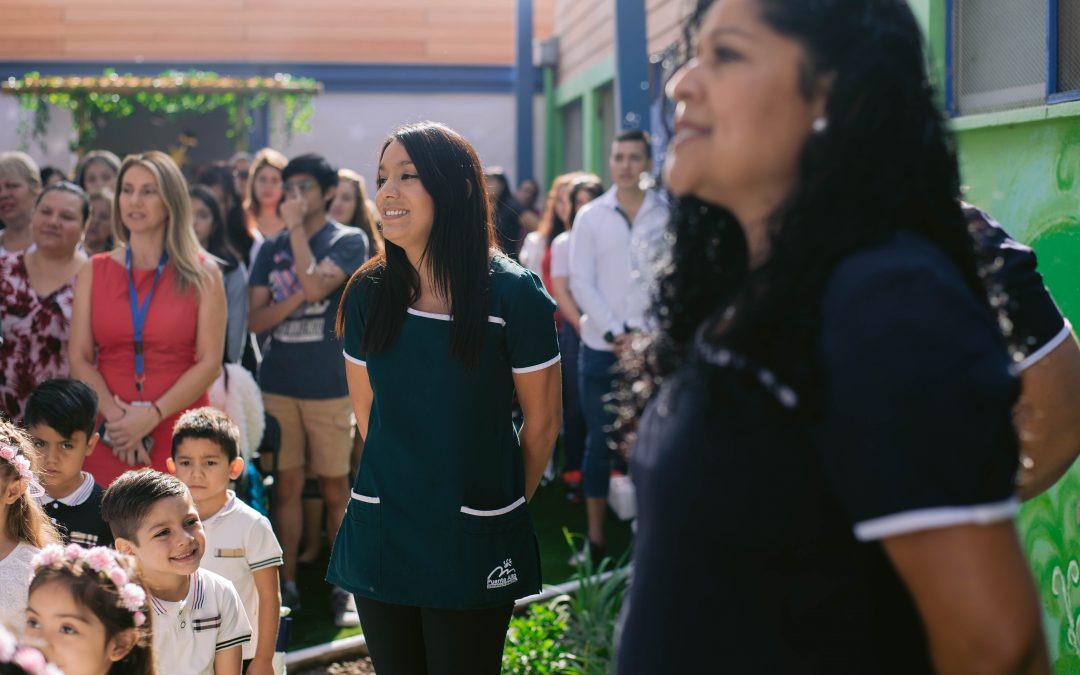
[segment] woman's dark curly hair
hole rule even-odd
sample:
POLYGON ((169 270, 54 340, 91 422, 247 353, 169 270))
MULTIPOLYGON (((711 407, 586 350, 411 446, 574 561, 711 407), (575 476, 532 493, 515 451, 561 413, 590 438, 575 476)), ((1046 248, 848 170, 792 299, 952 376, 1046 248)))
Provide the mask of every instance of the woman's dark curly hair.
MULTIPOLYGON (((660 275, 655 301, 658 331, 638 341, 624 361, 628 384, 622 393, 622 422, 633 418, 655 390, 660 379, 687 358, 697 330, 707 321, 703 334, 709 345, 733 350, 752 363, 767 367, 798 391, 802 410, 814 410, 817 375, 814 354, 820 318, 820 299, 832 271, 848 254, 884 242, 901 229, 915 231, 938 246, 955 264, 973 290, 984 298, 972 244, 959 203, 960 178, 953 145, 926 74, 921 31, 905 0, 755 0, 763 21, 776 31, 802 44, 806 54, 799 73, 801 94, 810 99, 823 75, 832 79, 826 98, 827 129, 811 135, 800 154, 797 187, 769 218, 769 258, 751 269, 746 238, 731 211, 690 197, 675 200, 670 225, 674 243, 670 262, 660 275)), ((700 0, 684 26, 681 62, 692 56, 695 35, 714 0, 700 0)))

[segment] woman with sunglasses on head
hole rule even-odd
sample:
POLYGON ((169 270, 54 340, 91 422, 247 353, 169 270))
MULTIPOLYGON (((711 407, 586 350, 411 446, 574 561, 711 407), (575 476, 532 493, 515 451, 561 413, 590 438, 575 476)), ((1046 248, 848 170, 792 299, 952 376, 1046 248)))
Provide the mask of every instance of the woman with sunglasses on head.
POLYGON ((116 180, 121 164, 119 157, 110 151, 104 150, 92 150, 81 159, 77 166, 75 174, 75 181, 88 195, 103 189, 117 190, 116 180))
POLYGON ((540 590, 537 544, 528 505, 547 464, 560 423, 559 353, 553 318, 554 304, 536 277, 495 248, 491 206, 478 156, 466 139, 443 125, 426 122, 398 128, 383 144, 379 159, 376 202, 382 218, 385 250, 353 275, 339 313, 350 393, 365 446, 348 509, 332 552, 328 579, 354 593, 359 616, 376 670, 387 673, 497 674, 514 600, 540 590), (519 433, 514 427, 510 409, 515 392, 525 417, 519 433))
POLYGON ((920 29, 905 0, 700 0, 687 26, 689 58, 667 86, 675 105, 675 131, 665 169, 668 188, 680 198, 671 223, 675 249, 659 283, 658 333, 624 356, 635 389, 623 393, 628 418, 636 408, 633 396, 650 397, 631 454, 639 507, 634 569, 619 652, 619 673, 691 672, 715 660, 732 672, 875 673, 1048 672, 1038 598, 1013 524, 1018 445, 1010 411, 1019 391, 995 311, 990 305, 959 199, 959 170, 926 74, 920 29))

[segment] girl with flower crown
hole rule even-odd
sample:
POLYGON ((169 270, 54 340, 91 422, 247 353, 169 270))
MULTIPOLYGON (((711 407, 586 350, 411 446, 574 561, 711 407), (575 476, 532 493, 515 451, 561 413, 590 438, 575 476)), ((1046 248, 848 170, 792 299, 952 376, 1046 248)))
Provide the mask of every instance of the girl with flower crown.
POLYGON ((23 580, 29 580, 31 569, 31 559, 44 546, 61 541, 55 527, 36 501, 36 497, 45 493, 32 472, 38 459, 34 447, 24 431, 0 418, 0 580, 5 580, 0 585, 0 620, 8 619, 20 624, 26 606, 28 586, 23 580))
POLYGON ((0 626, 0 675, 65 675, 55 665, 48 663, 45 656, 37 649, 33 647, 19 644, 16 638, 7 628, 0 626))
POLYGON ((43 548, 33 559, 34 572, 30 586, 26 622, 26 638, 39 642, 46 657, 67 675, 154 675, 151 626, 147 618, 147 595, 140 583, 133 561, 126 556, 106 547, 83 548, 74 543, 65 547, 55 544, 43 548))

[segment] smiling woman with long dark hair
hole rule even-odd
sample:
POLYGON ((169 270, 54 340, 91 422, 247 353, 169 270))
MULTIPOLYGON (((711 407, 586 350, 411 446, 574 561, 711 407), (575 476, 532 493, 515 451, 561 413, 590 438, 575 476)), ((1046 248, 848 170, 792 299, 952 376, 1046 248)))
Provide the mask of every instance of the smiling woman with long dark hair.
POLYGON ((333 549, 327 580, 353 592, 374 665, 386 673, 499 673, 503 641, 515 600, 540 590, 537 544, 528 505, 546 465, 561 421, 559 354, 553 316, 555 306, 537 277, 500 253, 494 245, 490 204, 479 160, 467 140, 443 125, 427 122, 398 128, 383 144, 379 159, 376 202, 382 221, 386 249, 351 277, 337 322, 343 336, 349 390, 365 445, 348 510, 333 549), (525 419, 519 434, 511 421, 511 401, 516 391, 525 419))
POLYGON ((999 324, 989 302, 960 204, 958 167, 927 77, 919 28, 905 0, 701 0, 687 26, 688 59, 667 86, 675 107, 675 133, 666 163, 667 186, 680 198, 671 225, 675 249, 660 282, 657 335, 638 342, 626 362, 636 386, 623 395, 628 419, 639 409, 633 396, 650 397, 632 452, 639 515, 633 579, 619 654, 619 673, 696 672, 706 663, 736 673, 872 673, 1047 672, 1037 596, 1014 527, 1017 442, 1010 414, 1018 389, 999 324))

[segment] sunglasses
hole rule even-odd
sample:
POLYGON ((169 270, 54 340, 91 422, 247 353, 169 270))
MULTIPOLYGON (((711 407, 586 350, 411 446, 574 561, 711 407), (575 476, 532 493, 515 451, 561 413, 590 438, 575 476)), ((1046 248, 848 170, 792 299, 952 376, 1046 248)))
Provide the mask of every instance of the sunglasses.
POLYGON ((292 182, 286 182, 283 187, 285 192, 291 192, 294 190, 305 192, 311 189, 317 185, 316 181, 312 179, 306 179, 292 182))

